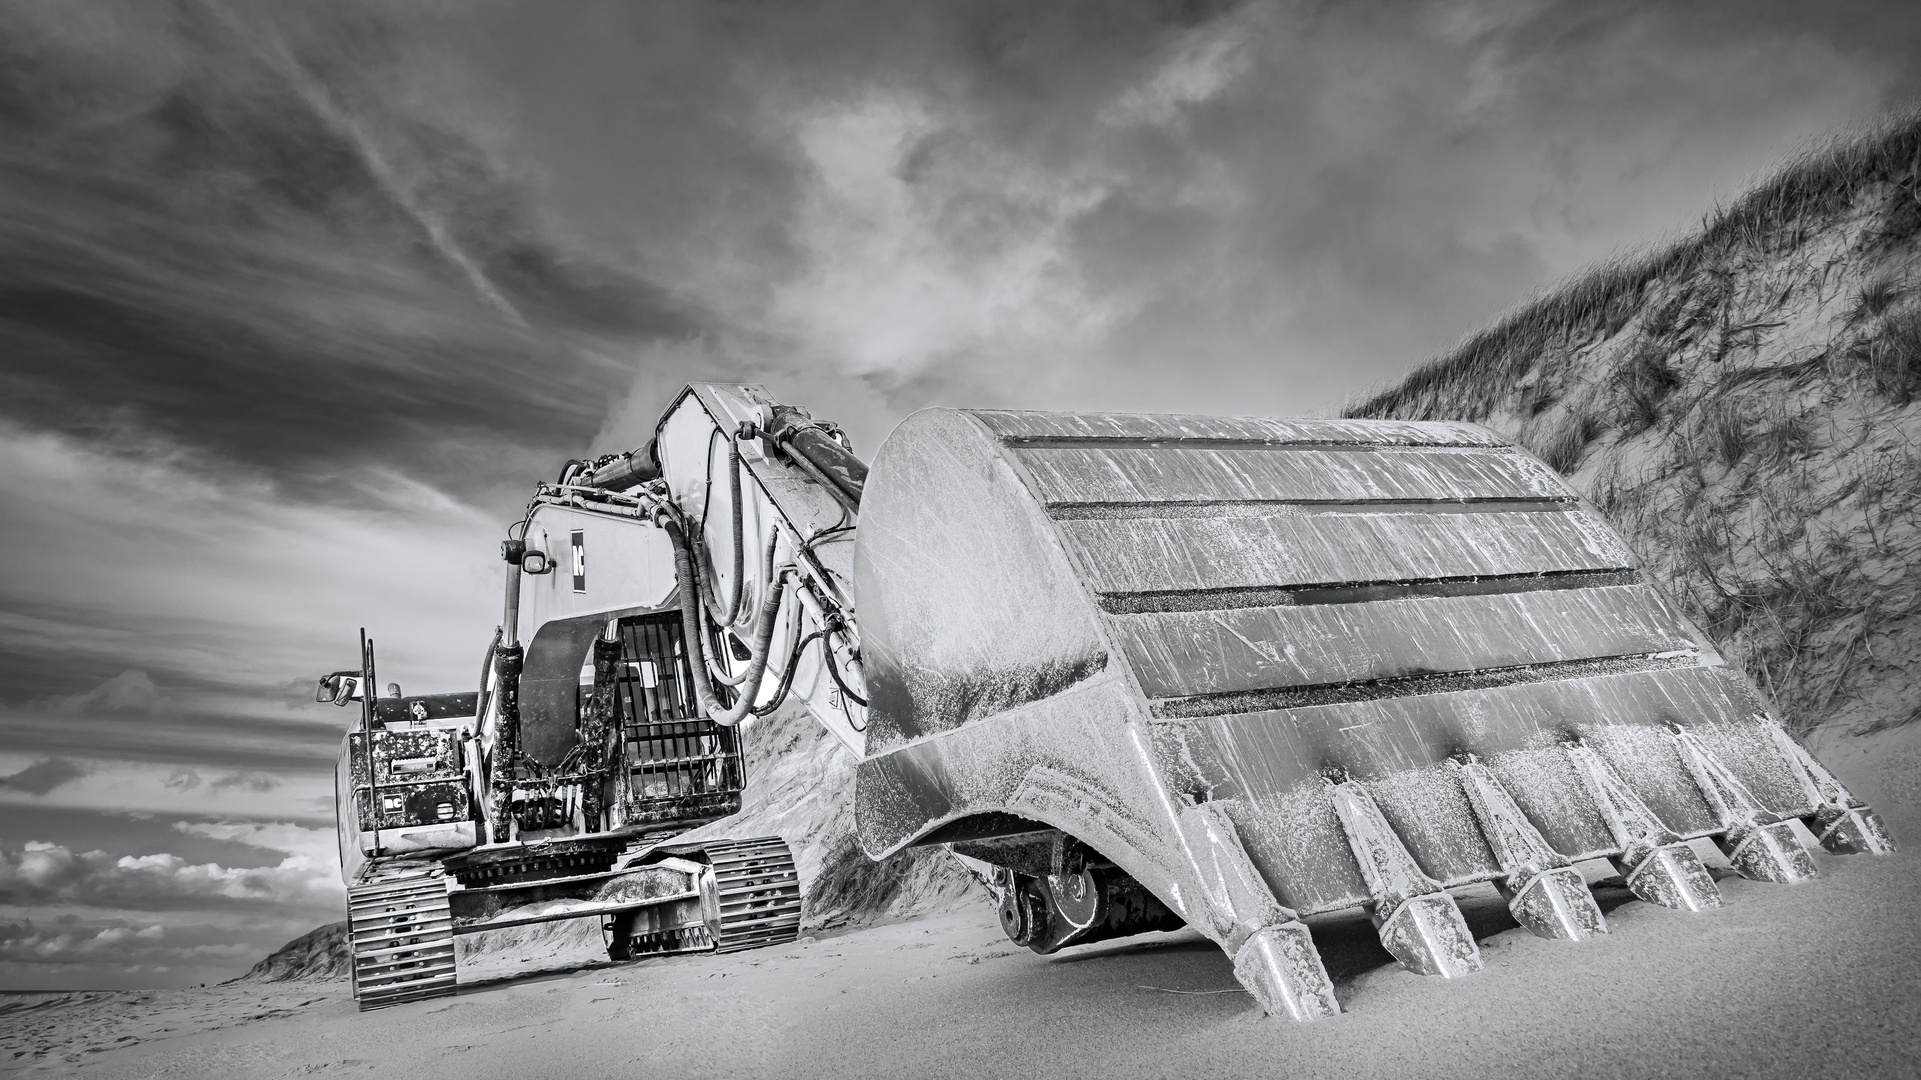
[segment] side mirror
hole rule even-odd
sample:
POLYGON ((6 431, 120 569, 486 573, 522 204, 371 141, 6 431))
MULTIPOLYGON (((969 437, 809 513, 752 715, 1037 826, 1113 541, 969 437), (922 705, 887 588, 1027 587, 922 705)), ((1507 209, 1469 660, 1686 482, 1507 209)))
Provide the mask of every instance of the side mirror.
POLYGON ((542 575, 552 572, 554 568, 553 560, 544 552, 537 549, 530 548, 521 556, 520 565, 523 572, 532 575, 542 575))
POLYGON ((320 679, 316 691, 315 700, 318 704, 330 702, 338 706, 345 706, 353 699, 358 689, 359 673, 350 671, 344 671, 330 674, 320 679))

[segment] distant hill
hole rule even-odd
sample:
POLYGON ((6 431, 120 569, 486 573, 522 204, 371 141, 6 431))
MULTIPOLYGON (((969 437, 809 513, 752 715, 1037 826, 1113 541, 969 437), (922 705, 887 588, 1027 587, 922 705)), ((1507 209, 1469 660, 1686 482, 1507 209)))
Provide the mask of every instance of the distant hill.
POLYGON ((1795 730, 1838 755, 1913 749, 1913 730, 1882 739, 1921 717, 1921 533, 1916 532, 1921 480, 1921 113, 1808 152, 1706 220, 1692 236, 1591 269, 1536 299, 1392 387, 1346 409, 1346 416, 1476 420, 1526 445, 1562 473, 1610 519, 1733 663, 1743 666, 1795 730))
POLYGON ((321 926, 289 942, 274 953, 255 964, 251 970, 237 981, 346 980, 351 976, 351 953, 348 946, 346 921, 321 926))

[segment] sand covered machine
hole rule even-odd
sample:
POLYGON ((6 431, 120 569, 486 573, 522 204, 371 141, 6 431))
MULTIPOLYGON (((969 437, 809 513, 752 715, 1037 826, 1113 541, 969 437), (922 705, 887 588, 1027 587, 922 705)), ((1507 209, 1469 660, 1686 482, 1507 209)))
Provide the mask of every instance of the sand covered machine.
POLYGON ((1189 924, 1219 943, 1265 1010, 1308 1020, 1340 1009, 1303 917, 1360 906, 1372 914, 1386 948, 1413 971, 1454 977, 1479 969, 1479 952, 1448 889, 1491 881, 1532 933, 1575 940, 1606 930, 1577 862, 1609 857, 1642 900, 1688 910, 1721 902, 1689 839, 1712 838, 1742 875, 1787 883, 1815 875, 1795 818, 1831 852, 1891 851, 1885 829, 1771 718, 1763 701, 1641 574, 1621 539, 1547 467, 1482 428, 1466 424, 928 410, 906 419, 879 449, 870 473, 837 430, 747 384, 695 384, 680 394, 643 450, 569 465, 509 534, 507 610, 480 695, 423 707, 436 731, 430 771, 410 778, 464 793, 396 800, 393 820, 368 816, 393 766, 341 794, 363 830, 343 829, 343 862, 372 919, 364 950, 396 1000, 452 989, 451 933, 444 969, 410 965, 423 947, 408 914, 465 930, 598 914, 617 958, 791 939, 801 903, 791 855, 777 837, 687 845, 675 836, 738 810, 745 769, 736 727, 796 699, 858 758, 855 816, 861 846, 877 860, 910 845, 944 845, 990 885, 1010 939, 1039 951, 1189 924), (732 859, 759 875, 725 882, 732 859))
POLYGON ((1883 826, 1773 720, 1757 694, 1642 575, 1622 540, 1545 465, 1473 424, 932 411, 910 416, 880 449, 864 496, 855 582, 871 706, 857 794, 860 839, 871 856, 932 842, 999 866, 1002 922, 1014 940, 1041 950, 1185 922, 1219 943, 1264 1009, 1305 1020, 1339 1011, 1302 916, 1360 906, 1371 912, 1385 947, 1412 971, 1451 977, 1479 970, 1479 951, 1447 889, 1492 881, 1522 926, 1541 936, 1579 940, 1606 927, 1575 861, 1611 857, 1638 898, 1681 910, 1718 906, 1720 894, 1687 839, 1711 836, 1743 876, 1792 883, 1816 873, 1791 824, 1798 817, 1832 853, 1891 851, 1883 826))

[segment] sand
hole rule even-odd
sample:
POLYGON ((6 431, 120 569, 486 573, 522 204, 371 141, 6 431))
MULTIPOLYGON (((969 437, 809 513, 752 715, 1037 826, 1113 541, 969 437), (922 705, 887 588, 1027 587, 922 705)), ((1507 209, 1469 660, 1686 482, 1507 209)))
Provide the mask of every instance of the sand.
POLYGON ((1541 940, 1519 931, 1490 887, 1459 895, 1485 955, 1486 970, 1456 981, 1416 976, 1395 965, 1358 912, 1311 922, 1345 1014, 1308 1025, 1260 1016, 1217 947, 1189 931, 1090 945, 1042 958, 1008 943, 985 900, 937 885, 908 898, 886 889, 866 899, 877 911, 918 916, 850 930, 815 929, 799 944, 741 953, 606 963, 592 923, 554 924, 464 955, 458 996, 358 1014, 343 981, 240 981, 206 989, 0 996, 0 1072, 97 1078, 354 1076, 423 1078, 766 1077, 1465 1077, 1900 1077, 1921 1074, 1921 724, 1817 746, 1847 784, 1879 804, 1904 851, 1885 858, 1816 855, 1820 879, 1791 887, 1744 881, 1712 857, 1728 906, 1696 915, 1648 906, 1619 888, 1597 887, 1612 933, 1581 944, 1541 940))
MULTIPOLYGON (((1219 949, 1186 931, 1035 956, 1004 941, 986 904, 757 952, 606 964, 504 982, 473 974, 459 996, 358 1015, 342 983, 237 983, 205 990, 79 995, 0 1015, 0 1070, 99 1077, 677 1077, 1420 1076, 1428 1077, 1903 1076, 1921 1070, 1921 935, 1913 919, 1921 859, 1909 851, 1887 858, 1817 856, 1822 878, 1796 887, 1722 878, 1727 908, 1697 915, 1650 907, 1613 888, 1599 890, 1613 933, 1579 945, 1542 940, 1515 930, 1491 890, 1463 897, 1488 961, 1486 971, 1452 982, 1413 975, 1393 965, 1359 917, 1319 919, 1314 928, 1346 1013, 1308 1026, 1261 1016, 1238 989, 1219 949)), ((1903 813, 1892 823, 1905 838, 1921 837, 1921 820, 1903 813)))

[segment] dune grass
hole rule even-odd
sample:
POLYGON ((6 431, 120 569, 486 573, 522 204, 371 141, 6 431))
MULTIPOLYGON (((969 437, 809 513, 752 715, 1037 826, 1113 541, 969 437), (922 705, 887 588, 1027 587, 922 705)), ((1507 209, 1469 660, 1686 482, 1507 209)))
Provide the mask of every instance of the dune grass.
MULTIPOLYGON (((1891 118, 1864 135, 1837 138, 1802 154, 1761 184, 1710 215, 1696 233, 1654 250, 1627 253, 1582 273, 1474 335, 1453 351, 1419 366, 1405 380, 1343 410, 1347 417, 1485 419, 1546 353, 1612 337, 1641 311, 1649 284, 1687 275, 1739 251, 1776 257, 1790 253, 1832 220, 1855 209, 1857 199, 1868 193, 1886 196, 1881 240, 1891 244, 1921 231, 1921 110, 1891 118)), ((1862 298, 1864 307, 1890 304, 1902 288, 1895 282, 1862 298)), ((1664 311, 1670 326, 1650 326, 1656 333, 1669 330, 1679 311, 1664 311)), ((1645 417, 1642 399, 1628 418, 1631 424, 1645 417)))

